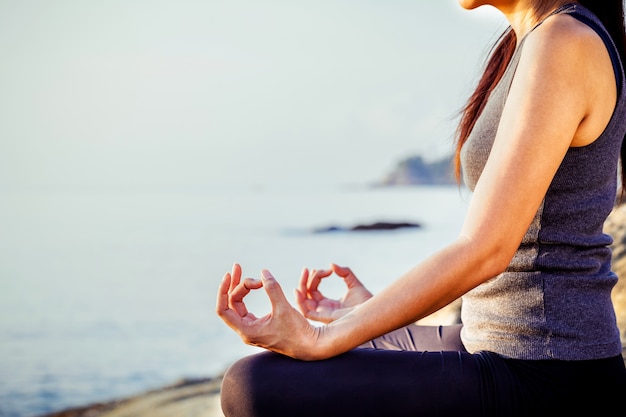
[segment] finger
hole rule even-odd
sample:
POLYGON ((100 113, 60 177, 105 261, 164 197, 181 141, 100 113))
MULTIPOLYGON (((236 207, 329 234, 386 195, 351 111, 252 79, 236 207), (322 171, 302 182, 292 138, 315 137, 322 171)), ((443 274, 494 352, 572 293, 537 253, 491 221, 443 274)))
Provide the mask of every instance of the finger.
POLYGON ((315 321, 322 322, 324 321, 322 316, 315 310, 314 309, 312 310, 308 310, 306 314, 305 315, 306 318, 315 321))
POLYGON ((243 300, 248 293, 252 290, 258 289, 264 286, 260 280, 249 278, 247 278, 242 281, 230 292, 229 297, 229 302, 232 309, 233 309, 242 317, 248 314, 248 311, 243 300))
POLYGON ((330 266, 333 271, 339 276, 341 277, 345 277, 352 273, 351 269, 349 267, 345 267, 332 263, 331 262, 330 266))
POLYGON ((261 273, 262 280, 262 284, 270 300, 272 307, 272 311, 276 312, 283 308, 284 306, 289 304, 284 294, 280 285, 272 275, 269 271, 264 269, 261 273))
POLYGON ((260 289, 263 285, 261 281, 257 279, 250 278, 246 278, 237 285, 230 293, 230 299, 233 301, 240 301, 252 290, 260 289))
POLYGON ((306 267, 302 269, 301 275, 299 281, 298 291, 305 297, 307 296, 307 292, 308 292, 307 286, 309 275, 309 271, 306 267))
POLYGON ((219 311, 220 318, 232 329, 240 335, 242 339, 246 336, 256 320, 258 320, 254 316, 250 314, 244 317, 239 316, 233 309, 228 308, 228 309, 219 311))
POLYGON ((235 263, 234 262, 231 273, 231 278, 230 291, 233 291, 240 281, 242 273, 241 267, 239 264, 235 263))
POLYGON ((251 336, 251 331, 255 325, 257 318, 252 314, 247 314, 241 315, 229 307, 229 289, 231 285, 232 277, 230 273, 226 273, 219 286, 216 305, 216 311, 220 318, 232 329, 239 334, 243 341, 250 344, 251 336))
POLYGON ((331 269, 339 276, 343 279, 349 289, 353 287, 362 285, 358 278, 354 274, 351 269, 347 267, 343 267, 335 264, 331 264, 331 269))
POLYGON ((305 315, 306 318, 311 320, 320 322, 325 323, 329 323, 333 321, 330 317, 330 316, 327 312, 316 310, 318 309, 309 309, 305 315))
POLYGON ((319 302, 325 298, 318 288, 320 284, 322 279, 327 277, 331 275, 333 271, 331 270, 313 270, 312 274, 309 277, 308 287, 307 291, 311 298, 319 302))
POLYGON ((221 318, 225 312, 230 309, 229 302, 229 289, 231 282, 231 275, 227 272, 220 283, 218 290, 216 302, 216 312, 221 318))
POLYGON ((242 316, 232 309, 230 308, 229 301, 229 289, 232 279, 230 273, 226 273, 223 278, 219 286, 216 304, 216 311, 219 317, 231 328, 239 332, 242 326, 242 316))
POLYGON ((294 294, 299 310, 306 316, 308 311, 307 300, 303 293, 298 289, 294 289, 294 294))

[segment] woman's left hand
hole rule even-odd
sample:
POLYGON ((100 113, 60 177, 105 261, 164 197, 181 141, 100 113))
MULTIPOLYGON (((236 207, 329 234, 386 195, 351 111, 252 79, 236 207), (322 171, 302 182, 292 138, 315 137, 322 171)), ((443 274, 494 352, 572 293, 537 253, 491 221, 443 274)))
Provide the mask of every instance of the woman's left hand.
POLYGON ((335 264, 331 264, 331 268, 327 270, 315 270, 309 271, 304 268, 300 281, 300 287, 295 291, 296 299, 302 313, 309 319, 325 323, 330 323, 346 315, 357 306, 372 298, 372 293, 359 281, 350 268, 340 266, 335 264), (323 295, 319 289, 320 284, 322 279, 329 277, 333 273, 343 279, 347 287, 347 292, 339 299, 330 299, 323 295))
POLYGON ((311 325, 306 318, 289 304, 279 284, 269 271, 263 270, 261 274, 261 280, 249 278, 242 279, 241 267, 236 263, 230 273, 226 273, 219 287, 216 306, 217 313, 227 325, 237 332, 246 344, 262 347, 297 359, 310 360, 315 359, 314 349, 319 336, 319 329, 311 325), (260 289, 262 286, 265 290, 271 303, 271 312, 264 316, 259 318, 247 310, 244 299, 250 291, 260 289))

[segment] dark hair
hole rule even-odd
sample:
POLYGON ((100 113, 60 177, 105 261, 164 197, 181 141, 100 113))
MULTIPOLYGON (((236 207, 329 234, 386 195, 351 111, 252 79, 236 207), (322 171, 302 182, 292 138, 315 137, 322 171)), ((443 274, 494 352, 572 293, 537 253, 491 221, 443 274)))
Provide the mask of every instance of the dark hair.
MULTIPOLYGON (((461 118, 457 129, 456 150, 454 161, 454 169, 457 182, 461 182, 460 151, 472 130, 486 103, 488 96, 501 78, 515 50, 517 38, 514 31, 509 27, 496 42, 490 54, 484 71, 474 91, 461 111, 461 118)), ((579 0, 578 3, 590 10, 599 18, 611 36, 616 46, 622 62, 626 64, 626 33, 624 23, 624 7, 623 0, 579 0)), ((622 142, 621 153, 621 167, 622 195, 626 187, 626 139, 622 142)))

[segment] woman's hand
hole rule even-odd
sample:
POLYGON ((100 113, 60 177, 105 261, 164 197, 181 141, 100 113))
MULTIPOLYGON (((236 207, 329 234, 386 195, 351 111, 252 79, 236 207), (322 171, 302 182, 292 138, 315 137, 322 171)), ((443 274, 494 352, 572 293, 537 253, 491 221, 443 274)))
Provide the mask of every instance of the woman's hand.
POLYGON ((308 269, 304 269, 301 276, 299 288, 295 290, 296 298, 298 305, 304 316, 312 320, 329 323, 345 315, 356 306, 370 299, 373 295, 366 289, 349 268, 331 264, 331 268, 327 270, 313 270, 309 273, 308 269), (341 299, 337 300, 330 299, 324 296, 318 289, 320 283, 322 279, 330 276, 333 272, 343 279, 348 289, 346 293, 341 299))
POLYGON ((249 278, 242 279, 241 267, 235 263, 231 272, 225 274, 218 291, 216 307, 217 313, 226 323, 230 327, 237 332, 246 344, 262 347, 297 359, 310 360, 315 359, 313 351, 319 336, 319 328, 314 327, 296 310, 289 303, 285 297, 281 287, 269 271, 263 270, 261 274, 261 280, 249 278), (248 293, 261 287, 265 289, 271 304, 271 312, 262 317, 258 318, 247 310, 244 299, 248 293))

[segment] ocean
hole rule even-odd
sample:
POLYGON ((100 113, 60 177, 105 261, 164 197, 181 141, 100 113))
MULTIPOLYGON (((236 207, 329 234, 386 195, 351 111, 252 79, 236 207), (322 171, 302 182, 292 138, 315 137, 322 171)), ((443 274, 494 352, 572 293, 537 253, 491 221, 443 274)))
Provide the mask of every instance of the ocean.
MULTIPOLYGON (((214 313, 217 284, 235 261, 241 264, 245 275, 256 276, 265 267, 280 281, 290 301, 302 267, 323 268, 332 262, 350 267, 372 292, 376 292, 424 258, 456 237, 469 201, 469 192, 454 186, 377 188, 358 187, 274 189, 270 188, 181 190, 52 190, 0 192, 0 417, 28 417, 76 406, 128 396, 166 385, 185 377, 204 377, 218 374, 237 358, 259 350, 245 345, 214 313), (374 231, 314 233, 315 229, 333 226, 345 227, 379 221, 420 223, 420 228, 389 231, 374 231)), ((249 309, 259 316, 270 310, 262 291, 249 295, 249 309)), ((320 289, 336 298, 342 294, 341 280, 328 278, 320 289)))

